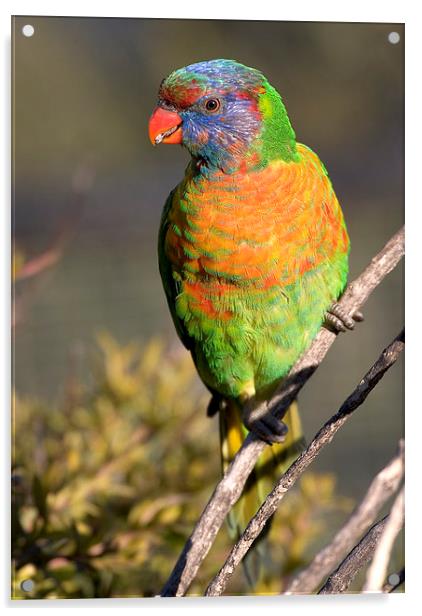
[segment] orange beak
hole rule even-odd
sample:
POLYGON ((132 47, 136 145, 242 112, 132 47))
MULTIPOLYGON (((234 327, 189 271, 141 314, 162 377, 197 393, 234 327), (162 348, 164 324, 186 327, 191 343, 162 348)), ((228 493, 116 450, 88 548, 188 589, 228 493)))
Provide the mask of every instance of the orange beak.
POLYGON ((152 144, 157 145, 161 143, 178 144, 182 143, 182 118, 175 112, 164 109, 158 106, 154 111, 149 122, 149 136, 152 144))

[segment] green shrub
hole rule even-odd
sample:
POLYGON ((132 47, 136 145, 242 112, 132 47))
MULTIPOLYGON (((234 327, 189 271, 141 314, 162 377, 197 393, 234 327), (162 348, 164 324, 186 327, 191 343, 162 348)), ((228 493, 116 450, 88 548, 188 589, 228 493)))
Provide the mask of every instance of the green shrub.
MULTIPOLYGON (((13 552, 13 598, 66 598, 152 596, 158 594, 220 475, 217 419, 207 419, 205 411, 209 395, 199 382, 189 355, 182 349, 167 349, 158 338, 143 346, 132 343, 122 347, 106 333, 97 338, 100 352, 94 368, 95 382, 89 389, 74 383, 58 406, 15 394, 14 415, 12 548, 13 552), (32 579, 35 585, 30 593, 20 590, 24 579, 32 579)), ((278 572, 264 583, 258 592, 281 592, 284 578, 308 562, 316 543, 327 536, 327 524, 350 509, 350 501, 336 496, 334 476, 307 473, 298 488, 289 495, 275 518, 270 535, 274 561, 278 572)), ((210 578, 218 571, 231 545, 227 533, 223 528, 191 589, 191 594, 201 594, 210 578)), ((240 568, 229 587, 232 593, 247 592, 240 568)))

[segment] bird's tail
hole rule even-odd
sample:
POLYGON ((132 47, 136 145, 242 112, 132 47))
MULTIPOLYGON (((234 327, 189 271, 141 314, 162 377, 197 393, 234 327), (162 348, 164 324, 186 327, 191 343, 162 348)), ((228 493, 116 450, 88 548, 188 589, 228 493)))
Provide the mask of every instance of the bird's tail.
MULTIPOLYGON (((300 453, 304 446, 304 441, 297 403, 293 402, 282 420, 289 426, 285 441, 280 444, 275 443, 270 447, 265 448, 247 481, 241 496, 230 512, 227 519, 230 536, 236 541, 275 484, 276 478, 283 474, 300 453)), ((222 468, 224 473, 238 451, 248 433, 242 421, 241 408, 235 400, 228 400, 224 408, 219 412, 220 422, 220 435, 222 468)), ((244 571, 250 587, 256 588, 266 570, 270 568, 271 562, 266 537, 271 525, 267 522, 266 528, 247 555, 243 561, 244 571)))

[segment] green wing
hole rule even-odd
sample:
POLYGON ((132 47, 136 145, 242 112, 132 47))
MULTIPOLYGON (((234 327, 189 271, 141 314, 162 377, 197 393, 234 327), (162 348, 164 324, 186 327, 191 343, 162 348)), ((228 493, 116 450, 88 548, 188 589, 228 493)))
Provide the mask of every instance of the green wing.
POLYGON ((186 348, 190 350, 192 345, 192 341, 188 334, 182 322, 176 313, 176 298, 181 292, 180 282, 178 282, 174 279, 171 265, 165 253, 165 239, 169 224, 168 215, 171 207, 175 188, 169 195, 166 201, 161 218, 158 242, 159 269, 168 304, 175 327, 179 337, 186 348))

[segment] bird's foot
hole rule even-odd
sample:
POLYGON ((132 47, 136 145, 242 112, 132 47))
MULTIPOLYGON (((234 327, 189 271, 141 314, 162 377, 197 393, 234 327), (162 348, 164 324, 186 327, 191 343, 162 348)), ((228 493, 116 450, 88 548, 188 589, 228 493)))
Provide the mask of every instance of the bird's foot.
POLYGON ((285 440, 288 429, 287 425, 283 421, 278 419, 269 411, 261 405, 257 406, 252 406, 251 401, 245 404, 243 408, 243 422, 246 428, 268 444, 281 443, 285 440))
POLYGON ((357 310, 351 314, 349 314, 336 302, 334 302, 326 314, 324 324, 328 329, 333 330, 337 333, 340 332, 345 332, 348 330, 353 330, 355 326, 355 322, 360 322, 364 320, 363 314, 357 310))

